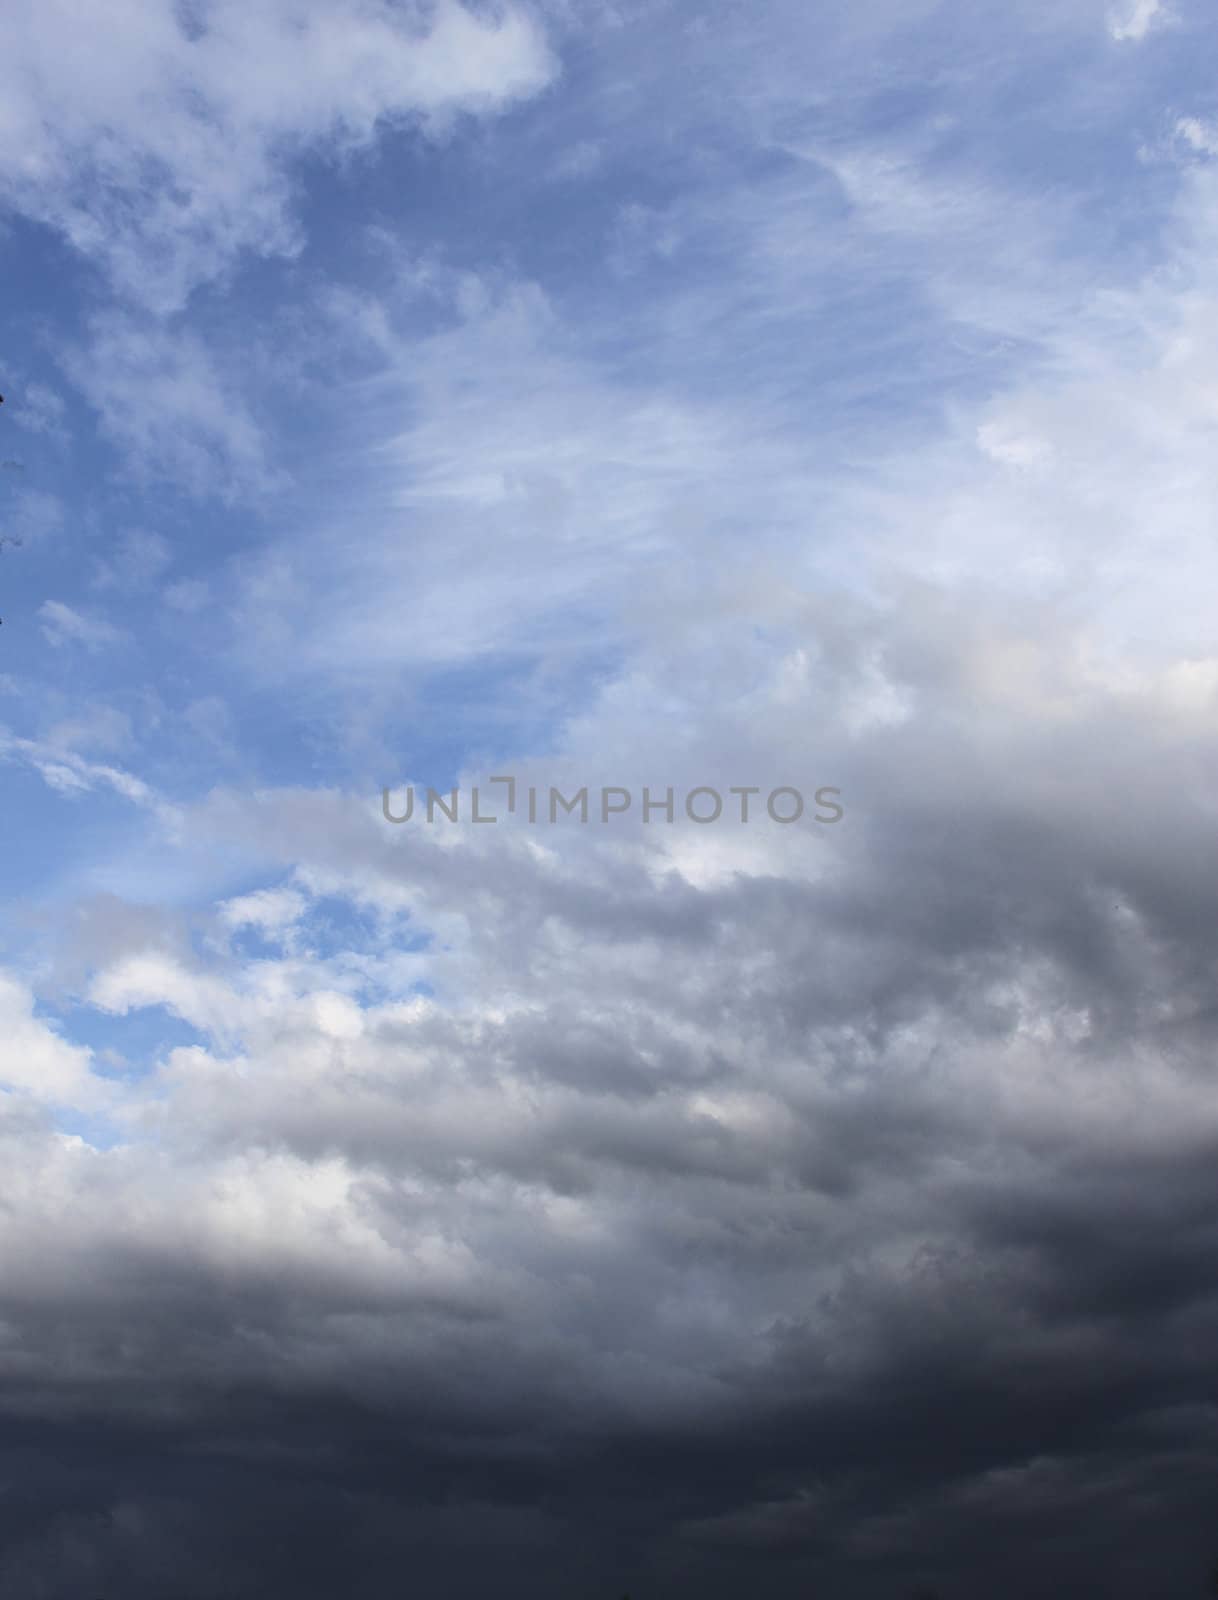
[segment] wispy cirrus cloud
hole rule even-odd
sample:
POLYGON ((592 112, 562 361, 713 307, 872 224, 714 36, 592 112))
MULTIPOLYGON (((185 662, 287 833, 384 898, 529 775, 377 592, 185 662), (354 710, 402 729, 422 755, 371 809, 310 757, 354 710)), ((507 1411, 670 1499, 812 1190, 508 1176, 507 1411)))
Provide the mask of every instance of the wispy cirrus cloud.
POLYGON ((57 647, 72 644, 79 645, 90 651, 97 651, 119 643, 122 638, 122 633, 104 618, 85 615, 61 601, 47 600, 41 606, 39 612, 43 634, 49 642, 57 647))
POLYGON ((140 480, 167 479, 195 496, 225 499, 270 492, 278 479, 268 457, 265 431, 244 400, 240 382, 234 382, 201 338, 183 329, 172 329, 153 319, 113 311, 92 321, 86 342, 62 353, 64 371, 97 412, 99 431, 120 449, 128 472, 140 480))

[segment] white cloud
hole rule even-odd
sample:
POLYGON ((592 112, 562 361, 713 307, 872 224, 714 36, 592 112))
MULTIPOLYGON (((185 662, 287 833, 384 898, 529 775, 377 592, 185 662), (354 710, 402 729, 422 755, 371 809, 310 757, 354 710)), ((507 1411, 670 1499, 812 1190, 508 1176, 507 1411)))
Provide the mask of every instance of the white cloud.
POLYGON ((276 479, 266 460, 266 445, 259 425, 244 404, 237 386, 226 378, 203 340, 188 331, 175 331, 154 320, 116 312, 99 317, 91 326, 89 346, 68 352, 62 357, 66 372, 97 410, 101 432, 121 447, 131 470, 139 476, 167 476, 195 493, 230 499, 238 494, 271 487, 276 479))
POLYGON ((1193 151, 1203 155, 1218 156, 1218 123, 1204 121, 1197 118, 1183 118, 1176 123, 1176 133, 1193 151))
POLYGON ((543 87, 556 69, 539 28, 524 12, 508 9, 495 21, 448 0, 432 8, 344 0, 321 9, 298 0, 268 0, 255 7, 233 0, 198 5, 189 28, 174 0, 116 0, 106 7, 104 48, 98 48, 96 6, 89 0, 50 0, 12 15, 0 64, 0 196, 29 215, 60 229, 82 252, 102 263, 122 290, 153 310, 180 308, 194 286, 223 272, 242 251, 292 252, 299 244, 287 172, 291 157, 306 148, 337 149, 370 142, 381 126, 412 117, 438 132, 457 111, 492 112, 543 87))
POLYGON ((1109 30, 1113 39, 1119 42, 1142 41, 1155 26, 1161 26, 1167 19, 1168 14, 1163 0, 1133 0, 1123 10, 1110 15, 1109 30))
MULTIPOLYGON (((52 790, 68 798, 78 798, 100 789, 112 791, 135 806, 154 814, 172 837, 178 814, 172 805, 165 801, 150 784, 127 770, 107 764, 90 762, 65 743, 55 739, 35 740, 19 737, 0 725, 0 760, 20 763, 34 770, 52 790)), ((112 734, 116 729, 107 725, 103 731, 112 734)))
MULTIPOLYGON (((86 347, 66 352, 64 369, 98 412, 103 432, 126 452, 137 474, 169 477, 193 492, 232 498, 273 486, 260 427, 198 337, 159 324, 185 306, 196 286, 224 277, 246 253, 292 256, 303 244, 291 192, 294 165, 305 152, 339 157, 409 120, 439 138, 458 113, 490 114, 542 88, 558 70, 539 26, 527 12, 509 7, 493 17, 452 0, 432 4, 339 0, 321 8, 302 0, 269 0, 255 7, 238 0, 209 0, 186 13, 174 0, 118 0, 106 9, 104 49, 97 48, 94 0, 49 0, 13 19, 0 60, 0 202, 57 229, 108 274, 123 306, 95 322, 86 347)), ((48 428, 58 417, 58 399, 45 389, 23 399, 18 420, 48 428)))
POLYGON ((11 974, 0 970, 0 1101, 6 1091, 16 1091, 43 1104, 80 1107, 96 1106, 105 1097, 103 1084, 92 1075, 90 1052, 63 1039, 45 1022, 35 1016, 33 998, 27 988, 11 974))
POLYGON ((42 631, 48 642, 58 647, 68 643, 79 644, 92 652, 118 643, 123 636, 115 627, 102 619, 90 617, 59 601, 47 599, 39 609, 42 631))
POLYGON ((281 934, 289 930, 305 912, 308 902, 299 891, 287 887, 270 890, 261 890, 223 902, 218 909, 221 920, 231 928, 254 927, 265 933, 281 934))
POLYGON ((1044 440, 1032 435, 1020 432, 1001 421, 993 420, 982 424, 977 431, 978 443, 983 452, 995 461, 1018 468, 1031 468, 1045 463, 1052 454, 1051 446, 1044 440))

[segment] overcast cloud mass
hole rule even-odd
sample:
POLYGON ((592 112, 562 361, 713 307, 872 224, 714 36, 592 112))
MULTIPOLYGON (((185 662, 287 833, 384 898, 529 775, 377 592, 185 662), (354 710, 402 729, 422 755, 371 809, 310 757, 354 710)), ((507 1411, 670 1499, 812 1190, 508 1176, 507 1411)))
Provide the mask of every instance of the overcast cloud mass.
POLYGON ((1127 1600, 1200 1594, 1218 1550, 1218 900, 1218 15, 1210 0, 256 0, 14 0, 0 21, 0 773, 5 821, 0 939, 0 1593, 28 1600, 771 1597, 1127 1600), (593 790, 593 821, 472 823, 469 790, 505 773, 525 787, 593 790), (680 798, 696 786, 759 788, 751 820, 688 821, 680 798), (460 821, 386 822, 409 788, 462 791, 460 821), (801 822, 772 822, 763 798, 782 785, 809 797, 801 822), (640 816, 642 787, 678 794, 675 821, 640 816), (630 791, 631 811, 595 821, 602 786, 630 791), (841 821, 814 822, 811 795, 840 789, 841 821))

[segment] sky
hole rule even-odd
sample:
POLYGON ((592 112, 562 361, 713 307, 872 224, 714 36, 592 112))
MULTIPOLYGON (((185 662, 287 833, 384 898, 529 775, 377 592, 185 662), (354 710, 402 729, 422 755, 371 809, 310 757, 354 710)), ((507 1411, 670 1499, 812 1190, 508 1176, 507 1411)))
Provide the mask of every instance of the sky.
POLYGON ((0 1301, 0 1591, 38 1600, 760 1596, 762 1600, 1190 1596, 1217 1558, 1218 910, 1211 867, 1218 810, 1218 14, 1207 0, 296 0, 38 0, 0 22, 0 1301), (550 792, 591 795, 589 820, 548 810, 550 792), (425 813, 428 790, 458 797, 456 822, 425 813), (698 788, 726 801, 709 823, 685 807, 698 788))

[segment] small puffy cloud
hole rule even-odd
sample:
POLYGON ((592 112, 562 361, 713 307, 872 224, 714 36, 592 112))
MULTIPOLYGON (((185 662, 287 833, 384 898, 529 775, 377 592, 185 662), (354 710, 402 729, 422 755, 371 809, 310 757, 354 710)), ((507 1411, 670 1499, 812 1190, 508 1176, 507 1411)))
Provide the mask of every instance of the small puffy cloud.
POLYGON ((250 927, 269 934, 283 933, 292 927, 304 913, 308 903, 304 895, 294 889, 283 887, 258 891, 223 902, 219 908, 220 919, 231 929, 250 927))
POLYGON ((1132 0, 1132 4, 1127 4, 1119 11, 1111 14, 1109 20, 1109 31, 1112 38, 1119 42, 1137 42, 1145 38, 1152 28, 1163 25, 1167 15, 1163 0, 1132 0))
POLYGON ((1208 122, 1194 117, 1179 119, 1176 125, 1176 137, 1195 153, 1207 156, 1218 156, 1218 123, 1208 122))
POLYGON ((985 455, 1004 465, 1025 469, 1041 465, 1051 459, 1052 449, 1046 441, 1009 424, 992 421, 981 425, 977 431, 978 445, 985 455))

